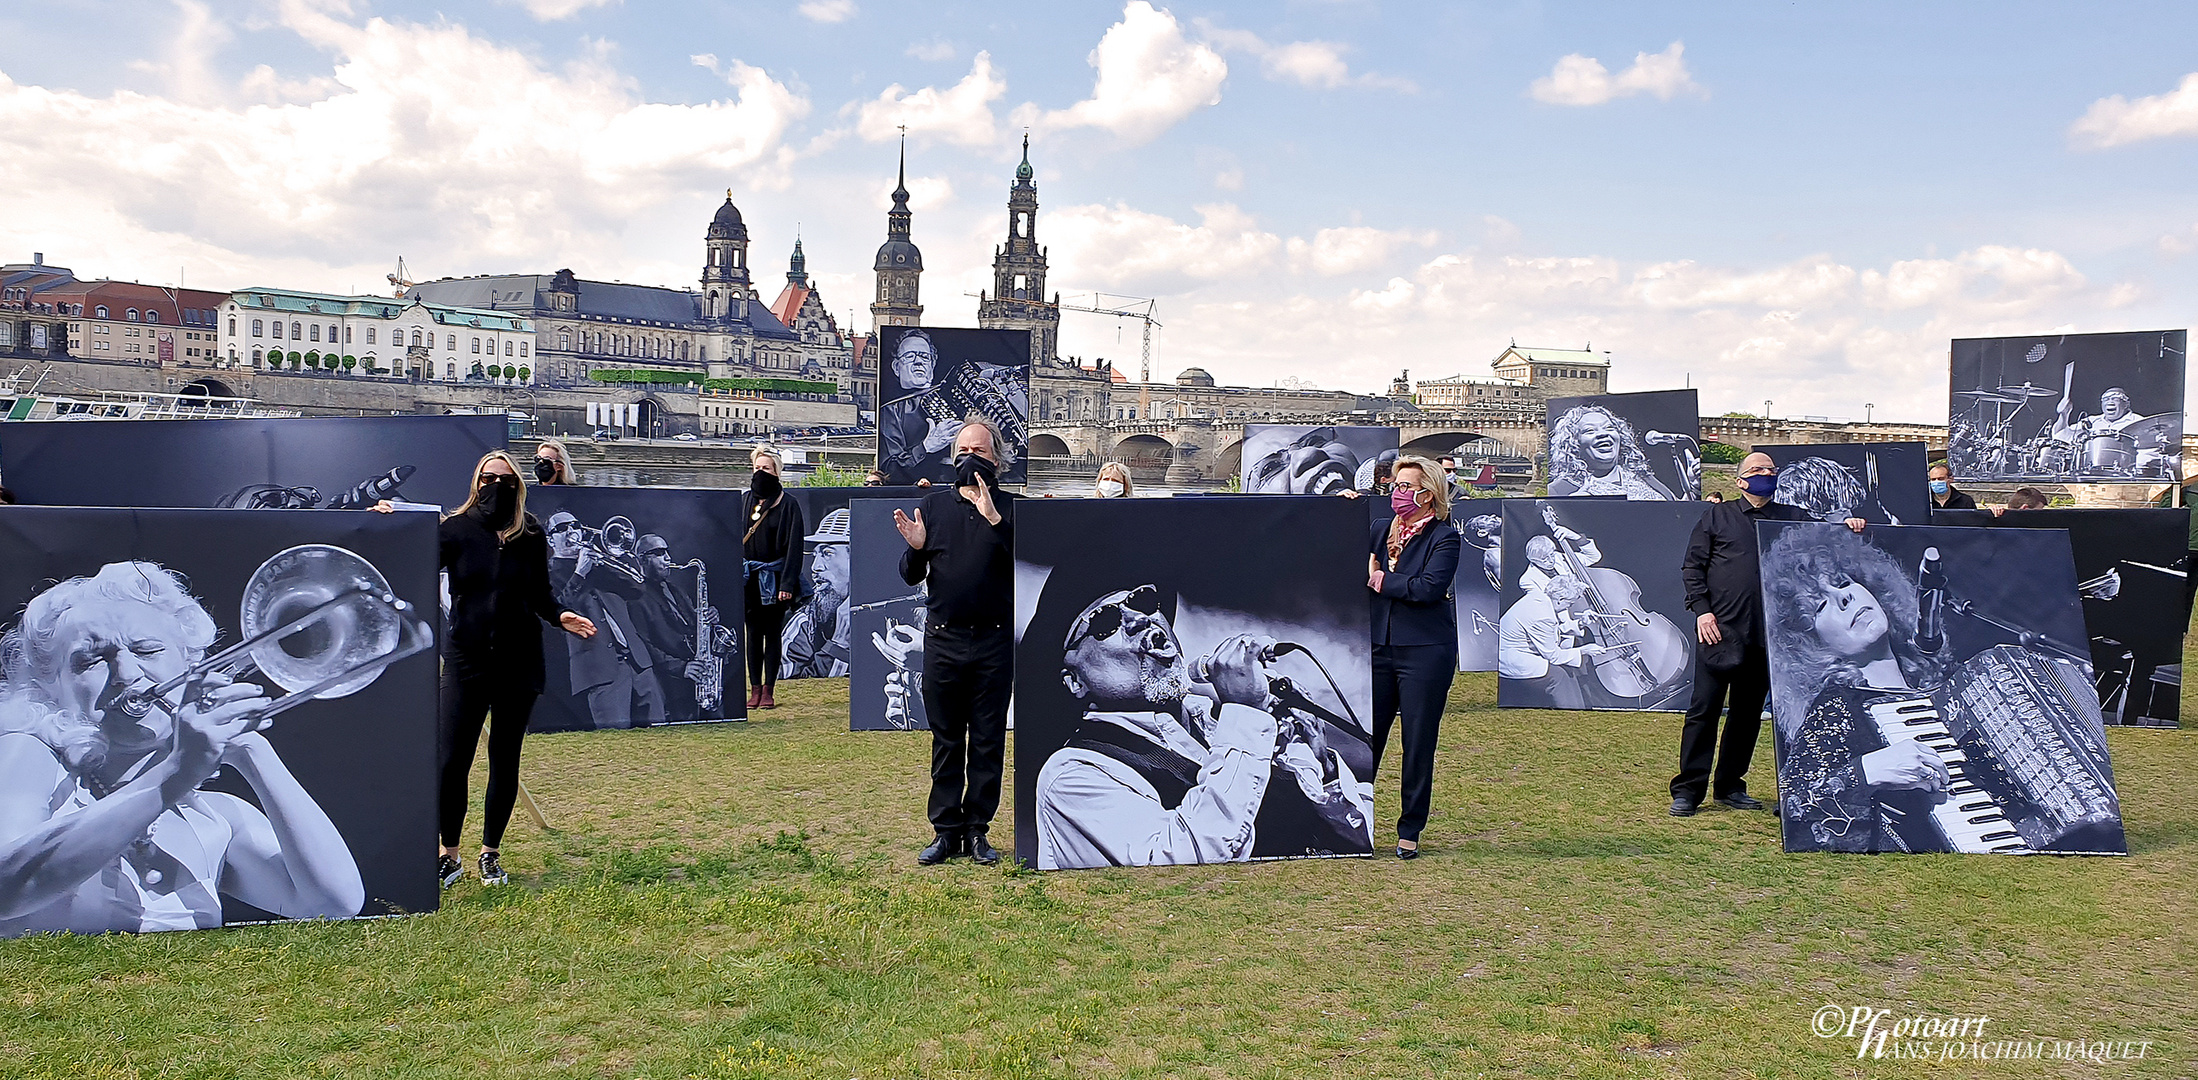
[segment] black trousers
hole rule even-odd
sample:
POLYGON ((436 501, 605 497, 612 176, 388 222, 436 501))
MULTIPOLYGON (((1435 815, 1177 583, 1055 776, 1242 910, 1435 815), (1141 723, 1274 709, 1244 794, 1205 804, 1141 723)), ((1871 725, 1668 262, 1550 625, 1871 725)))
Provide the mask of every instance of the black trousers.
POLYGON ((777 602, 776 595, 766 598, 758 596, 757 579, 751 577, 746 582, 745 625, 748 632, 744 650, 747 659, 750 686, 755 687, 774 687, 778 677, 783 655, 783 628, 791 605, 777 602))
POLYGON ((1373 762, 1376 775, 1393 726, 1402 714, 1402 804, 1396 832, 1400 840, 1417 841, 1429 815, 1433 767, 1441 718, 1456 671, 1456 644, 1375 645, 1373 649, 1373 762))
POLYGON ((469 801, 468 782, 484 721, 489 722, 489 776, 485 799, 483 845, 498 848, 517 798, 522 741, 539 691, 482 676, 460 679, 445 674, 440 686, 439 763, 439 829, 442 845, 457 847, 469 801))
POLYGON ((923 698, 932 733, 931 787, 927 815, 936 831, 985 831, 998 809, 1004 766, 1006 714, 1011 694, 1014 645, 1011 627, 1003 626, 979 629, 933 624, 926 630, 923 698))
POLYGON ((1681 733, 1680 770, 1670 786, 1673 797, 1703 801, 1706 793, 1714 799, 1746 792, 1746 776, 1758 738, 1763 708, 1771 686, 1765 647, 1753 644, 1745 649, 1740 664, 1721 672, 1704 664, 1697 653, 1691 701, 1681 733), (1720 711, 1726 712, 1723 735, 1718 734, 1720 711))

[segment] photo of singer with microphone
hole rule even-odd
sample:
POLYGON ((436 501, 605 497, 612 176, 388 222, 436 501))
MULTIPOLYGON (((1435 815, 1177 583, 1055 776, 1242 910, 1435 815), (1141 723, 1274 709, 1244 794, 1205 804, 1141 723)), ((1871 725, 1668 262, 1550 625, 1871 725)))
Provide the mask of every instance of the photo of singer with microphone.
POLYGON ((1088 501, 1025 505, 1017 556, 1018 635, 1017 658, 1017 858, 1039 869, 1224 862, 1254 859, 1372 854, 1373 825, 1370 654, 1363 512, 1340 500, 1308 499, 1153 500, 1094 514, 1088 501), (1135 538, 1189 534, 1214 538, 1210 544, 1165 548, 1135 538))
POLYGON ((1697 500, 1701 494, 1701 458, 1697 393, 1691 390, 1552 399, 1548 405, 1548 494, 1552 497, 1579 495, 1620 495, 1630 500, 1697 500))

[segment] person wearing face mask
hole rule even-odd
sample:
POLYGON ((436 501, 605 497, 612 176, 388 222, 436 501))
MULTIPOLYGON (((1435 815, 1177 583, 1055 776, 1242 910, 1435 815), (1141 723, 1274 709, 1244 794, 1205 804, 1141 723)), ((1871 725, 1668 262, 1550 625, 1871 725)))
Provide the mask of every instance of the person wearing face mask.
POLYGON ((802 540, 806 530, 801 506, 784 493, 779 456, 760 446, 752 454, 753 471, 750 488, 744 497, 745 621, 748 637, 745 646, 751 688, 747 703, 750 708, 775 708, 775 683, 783 660, 783 629, 801 570, 802 540))
POLYGON ((1934 509, 1977 509, 1973 496, 1954 487, 1950 479, 1951 474, 1948 466, 1944 462, 1933 464, 1929 470, 1929 487, 1932 505, 1934 509))
POLYGON ((450 600, 441 689, 439 876, 446 888, 463 876, 457 848, 468 801, 468 781, 483 724, 489 725, 489 780, 485 798, 483 840, 477 866, 484 884, 499 884, 507 880, 499 858, 500 841, 516 801, 521 747, 531 711, 544 685, 543 622, 585 639, 597 631, 590 619, 562 607, 553 596, 549 579, 549 549, 543 529, 525 509, 525 487, 514 458, 496 450, 479 460, 469 500, 441 520, 439 563, 448 576, 450 600))
POLYGON ((1425 458, 1401 455, 1392 468, 1389 497, 1396 516, 1370 526, 1368 587, 1371 593, 1373 656, 1373 762, 1376 775, 1393 724, 1402 716, 1402 792, 1396 852, 1399 859, 1414 859, 1429 811, 1434 755, 1441 717, 1457 666, 1457 631, 1451 594, 1463 540, 1450 521, 1449 478, 1425 458))
POLYGON ((539 443, 532 465, 534 481, 544 485, 577 485, 579 480, 570 463, 570 453, 560 440, 545 437, 539 443))
MULTIPOLYGON (((1756 525, 1760 521, 1816 521, 1805 509, 1772 500, 1777 490, 1777 467, 1767 453, 1747 454, 1738 467, 1741 499, 1710 505, 1693 530, 1681 569, 1687 609, 1697 615, 1697 641, 1691 701, 1682 727, 1679 772, 1671 782, 1671 817, 1694 816, 1707 794, 1731 810, 1761 810, 1765 805, 1746 792, 1746 776, 1760 731, 1761 715, 1771 684, 1764 636, 1756 525), (1722 740, 1717 733, 1721 714, 1725 717, 1722 740)), ((1858 533, 1865 527, 1863 518, 1846 518, 1844 524, 1858 533)))
POLYGON ((920 865, 934 865, 964 854, 987 866, 1001 858, 988 840, 988 825, 997 811, 1004 766, 1006 715, 1013 675, 1013 526, 1016 495, 997 489, 997 477, 1012 453, 996 427, 973 415, 953 438, 954 487, 928 493, 911 516, 896 509, 893 524, 909 547, 901 556, 900 571, 905 584, 928 587, 923 700, 933 738, 930 795, 926 812, 936 836, 917 858, 920 865))
POLYGON ((1101 498, 1126 498, 1134 495, 1134 486, 1126 466, 1119 462, 1110 461, 1101 466, 1097 478, 1095 494, 1101 498))

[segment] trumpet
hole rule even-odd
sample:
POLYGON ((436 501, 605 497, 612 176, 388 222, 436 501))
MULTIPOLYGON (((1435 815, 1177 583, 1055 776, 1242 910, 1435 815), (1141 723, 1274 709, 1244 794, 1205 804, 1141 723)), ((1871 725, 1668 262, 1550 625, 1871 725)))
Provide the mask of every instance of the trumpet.
POLYGON ((202 697, 197 688, 215 672, 237 681, 259 673, 286 692, 260 715, 270 718, 308 701, 348 696, 370 685, 392 664, 434 648, 434 630, 413 605, 395 595, 380 572, 362 556, 333 545, 309 544, 283 550, 262 563, 248 580, 240 605, 243 641, 152 687, 123 695, 118 705, 128 716, 143 717, 157 707, 170 712, 202 697), (169 695, 185 690, 183 701, 170 702, 169 695))

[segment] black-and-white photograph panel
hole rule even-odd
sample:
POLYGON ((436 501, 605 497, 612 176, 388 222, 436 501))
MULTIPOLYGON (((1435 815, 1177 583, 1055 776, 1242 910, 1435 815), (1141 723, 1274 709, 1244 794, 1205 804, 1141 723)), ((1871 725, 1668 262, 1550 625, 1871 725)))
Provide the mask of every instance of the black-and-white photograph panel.
POLYGON ((901 556, 909 547, 893 525, 893 512, 913 513, 921 499, 859 499, 848 505, 853 519, 850 690, 850 730, 928 731, 922 696, 927 598, 923 585, 908 586, 899 573, 901 556))
POLYGON ((1873 524, 1912 525, 1929 524, 1931 508, 1928 480, 1930 461, 1926 444, 1919 441, 1835 444, 1755 445, 1752 450, 1770 455, 1778 471, 1775 500, 1806 510, 1819 520, 1836 522, 1857 516, 1873 524))
POLYGON ((1619 495, 1631 500, 1693 500, 1701 498, 1701 456, 1698 391, 1680 390, 1554 398, 1548 402, 1547 452, 1550 496, 1587 495, 1619 495))
POLYGON ((500 415, 255 418, 172 420, 68 420, 0 423, 0 473, 21 502, 32 505, 269 509, 366 509, 383 500, 455 507, 466 500, 474 466, 489 451, 507 449, 508 419, 500 415))
POLYGON ((1034 499, 1019 503, 1016 522, 1015 835, 1017 858, 1040 869, 1225 862, 1253 859, 1371 854, 1373 821, 1370 610, 1366 587, 1368 516, 1365 507, 1337 498, 1230 497, 1162 500, 1034 499), (1155 542, 1159 537, 1201 537, 1200 543, 1155 542))
POLYGON ((433 911, 441 894, 433 868, 437 699, 437 522, 433 513, 334 514, 15 507, 0 519, 0 803, 0 936, 200 929, 255 922, 433 911))
POLYGON ((2180 478, 2187 330, 2134 332, 1952 340, 1948 465, 1956 480, 2109 483, 2161 483, 2180 478))
POLYGON ((1244 493, 1328 495, 1347 490, 1374 491, 1377 479, 1384 479, 1399 450, 1399 428, 1376 426, 1277 424, 1246 424, 1242 441, 1240 485, 1244 493))
MULTIPOLYGON (((1497 672, 1499 660, 1502 574, 1502 501, 1494 499, 1462 499, 1453 503, 1452 523, 1464 539, 1460 563, 1453 590, 1459 639, 1459 671, 1497 672)), ((1620 496, 1573 496, 1563 501, 1590 499, 1619 500, 1620 496)))
POLYGON ((1761 522, 1758 529, 1784 846, 1789 851, 2032 853, 2127 853, 2067 535, 2059 530, 1876 526, 1860 533, 1829 523, 1761 522))
POLYGON ((824 487, 796 486, 785 490, 801 507, 804 524, 802 569, 789 591, 797 598, 789 602, 778 679, 847 677, 854 646, 848 619, 851 606, 850 509, 856 502, 875 499, 918 500, 925 490, 914 487, 824 487))
POLYGON ((594 621, 599 633, 585 640, 556 628, 544 627, 545 685, 528 729, 537 732, 633 728, 662 724, 745 719, 746 667, 741 649, 743 611, 742 492, 728 489, 633 488, 530 486, 527 509, 542 523, 550 546, 550 587, 561 605, 594 621))
POLYGON ((1502 502, 1503 611, 1498 631, 1498 706, 1572 710, 1684 710, 1691 690, 1695 638, 1679 571, 1692 530, 1709 504, 1698 502, 1655 503, 1613 499, 1512 500, 1502 502))
POLYGON ((1024 483, 1029 417, 1030 331, 1020 330, 880 326, 879 330, 879 465, 892 485, 912 485, 926 478, 936 485, 954 479, 953 441, 968 417, 982 417, 997 427, 1010 449, 999 475, 1001 483, 1024 483))
POLYGON ((2068 533, 2101 708, 2107 725, 2178 727, 2183 648, 2189 615, 2187 600, 2189 513, 2187 508, 2009 510, 1995 517, 1990 511, 1933 511, 1932 524, 1951 526, 2065 529, 2068 533))

